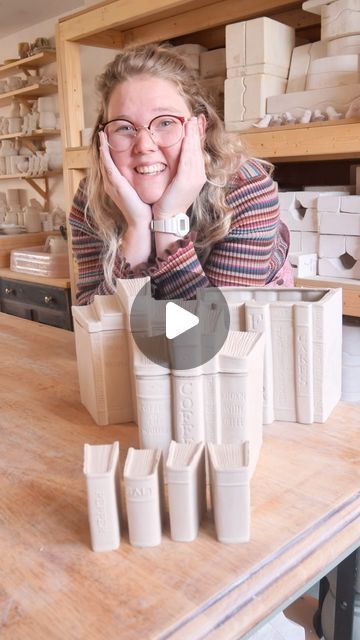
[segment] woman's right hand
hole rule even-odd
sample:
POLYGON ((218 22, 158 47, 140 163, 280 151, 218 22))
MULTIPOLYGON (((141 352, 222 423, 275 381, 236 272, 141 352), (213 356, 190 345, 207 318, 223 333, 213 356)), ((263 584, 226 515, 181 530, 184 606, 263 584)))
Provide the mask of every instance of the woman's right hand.
POLYGON ((144 227, 148 229, 152 218, 151 206, 142 201, 135 190, 117 168, 111 156, 104 132, 99 132, 100 148, 100 167, 105 191, 124 215, 129 228, 143 229, 144 227))

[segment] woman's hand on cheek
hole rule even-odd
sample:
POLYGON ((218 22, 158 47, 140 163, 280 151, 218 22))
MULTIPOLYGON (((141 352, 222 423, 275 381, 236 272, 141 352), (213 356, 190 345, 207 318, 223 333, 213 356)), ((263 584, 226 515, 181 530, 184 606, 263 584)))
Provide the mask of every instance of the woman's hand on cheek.
POLYGON ((111 156, 104 132, 99 132, 100 148, 100 167, 105 191, 122 212, 129 227, 141 227, 144 225, 149 225, 152 217, 151 207, 142 201, 135 190, 117 168, 111 156))
POLYGON ((186 124, 185 134, 183 140, 176 175, 165 191, 159 201, 152 206, 153 218, 170 217, 180 212, 186 212, 188 208, 192 205, 207 180, 205 170, 204 157, 202 148, 198 122, 196 117, 192 117, 186 124))

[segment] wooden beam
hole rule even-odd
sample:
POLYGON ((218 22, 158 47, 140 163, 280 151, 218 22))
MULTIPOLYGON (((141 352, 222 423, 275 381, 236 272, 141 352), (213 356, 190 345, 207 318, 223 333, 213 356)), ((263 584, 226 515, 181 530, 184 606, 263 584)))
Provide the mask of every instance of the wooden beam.
POLYGON ((119 49, 123 48, 124 44, 124 39, 121 31, 114 29, 109 29, 109 30, 81 39, 81 44, 86 45, 100 47, 104 48, 119 49))

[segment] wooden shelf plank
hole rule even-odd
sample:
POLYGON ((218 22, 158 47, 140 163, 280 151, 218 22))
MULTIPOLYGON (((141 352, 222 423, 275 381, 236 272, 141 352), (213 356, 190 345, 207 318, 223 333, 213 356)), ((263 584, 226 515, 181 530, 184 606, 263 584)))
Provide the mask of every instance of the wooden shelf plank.
POLYGON ((31 274, 29 274, 13 271, 9 268, 0 268, 0 277, 20 281, 31 282, 41 284, 45 286, 52 286, 62 288, 70 288, 70 280, 67 278, 53 278, 31 274))
POLYGON ((62 169, 58 169, 58 170, 49 171, 41 175, 32 175, 28 176, 25 174, 2 175, 0 175, 0 180, 19 179, 43 179, 48 177, 52 177, 63 174, 62 173, 62 169))
POLYGON ((28 98, 35 99, 39 97, 56 94, 58 90, 58 86, 53 84, 37 84, 30 85, 17 90, 0 94, 0 107, 5 106, 11 103, 14 97, 28 98))
POLYGON ((329 121, 318 123, 310 123, 306 125, 297 125, 278 127, 271 127, 261 131, 257 129, 240 131, 239 133, 250 154, 276 162, 292 162, 311 160, 360 158, 360 119, 345 119, 341 121, 329 121))
POLYGON ((0 78, 8 76, 19 71, 26 70, 30 70, 37 69, 45 65, 52 63, 56 61, 56 50, 47 50, 49 51, 44 51, 25 58, 19 59, 13 62, 0 66, 0 78))
POLYGON ((351 316, 360 317, 360 280, 355 280, 340 278, 326 278, 322 276, 316 276, 309 278, 295 278, 295 285, 301 287, 314 288, 312 287, 329 288, 334 288, 341 287, 343 291, 343 314, 351 316))
POLYGON ((17 132, 18 133, 0 135, 0 140, 9 139, 39 139, 47 137, 51 137, 60 136, 61 132, 57 129, 38 129, 29 134, 25 134, 17 132))

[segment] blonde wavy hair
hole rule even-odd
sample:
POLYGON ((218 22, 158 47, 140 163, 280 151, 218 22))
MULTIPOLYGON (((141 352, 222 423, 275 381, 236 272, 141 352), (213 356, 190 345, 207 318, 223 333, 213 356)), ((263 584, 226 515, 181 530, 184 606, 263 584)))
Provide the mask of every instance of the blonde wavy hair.
POLYGON ((109 286, 113 286, 112 272, 119 242, 126 231, 126 222, 122 213, 105 192, 99 165, 100 159, 98 133, 99 125, 107 120, 107 111, 110 98, 114 89, 118 84, 144 74, 172 82, 185 101, 194 117, 204 113, 206 120, 206 128, 203 148, 207 181, 192 206, 191 217, 191 228, 197 232, 195 246, 202 261, 208 255, 213 245, 227 234, 231 223, 231 211, 226 202, 227 188, 238 168, 248 157, 238 135, 225 132, 223 123, 205 92, 194 72, 188 66, 185 59, 170 45, 151 45, 124 48, 106 67, 105 71, 97 78, 97 88, 100 95, 101 103, 91 142, 91 160, 88 184, 88 201, 86 214, 91 214, 92 222, 104 243, 103 265, 105 279, 109 286))

